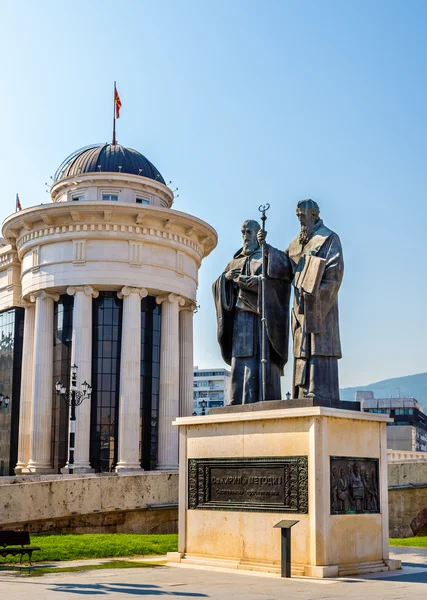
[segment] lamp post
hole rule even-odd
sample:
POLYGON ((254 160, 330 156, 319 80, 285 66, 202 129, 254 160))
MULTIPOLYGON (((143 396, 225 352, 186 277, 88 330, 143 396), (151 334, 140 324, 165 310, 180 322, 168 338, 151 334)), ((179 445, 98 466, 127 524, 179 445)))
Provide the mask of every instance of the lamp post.
POLYGON ((291 395, 289 391, 286 393, 286 399, 289 401, 291 399, 291 395))
POLYGON ((205 411, 206 408, 208 403, 207 402, 206 400, 202 400, 200 403, 200 405, 202 408, 202 416, 205 416, 206 412, 205 411))
POLYGON ((5 409, 3 410, 7 411, 10 401, 10 400, 9 396, 4 396, 1 392, 0 394, 0 410, 5 409))
POLYGON ((67 405, 71 408, 70 413, 69 442, 69 453, 68 466, 69 474, 73 474, 75 434, 75 429, 76 413, 75 408, 81 404, 86 398, 90 398, 92 391, 90 384, 86 381, 81 384, 82 391, 77 389, 77 371, 78 367, 74 364, 71 368, 71 385, 69 390, 59 381, 57 381, 55 386, 57 394, 64 399, 67 405))

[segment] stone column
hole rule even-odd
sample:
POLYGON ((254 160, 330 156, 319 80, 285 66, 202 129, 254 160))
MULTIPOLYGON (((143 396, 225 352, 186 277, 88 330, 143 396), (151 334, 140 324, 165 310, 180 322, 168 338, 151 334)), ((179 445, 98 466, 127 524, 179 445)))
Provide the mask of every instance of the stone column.
POLYGON ((191 416, 193 412, 193 323, 194 305, 182 307, 179 314, 179 357, 180 361, 179 368, 179 416, 191 416))
POLYGON ((328 544, 330 519, 330 464, 328 452, 328 419, 322 416, 316 416, 311 418, 309 430, 309 451, 308 478, 309 500, 310 511, 309 515, 310 529, 310 563, 311 567, 330 565, 330 544, 328 544))
POLYGON ((179 416, 179 306, 184 306, 185 300, 180 296, 172 293, 165 296, 156 297, 156 302, 162 305, 161 335, 160 371, 158 450, 157 470, 178 470, 178 428, 171 425, 173 421, 179 416))
POLYGON ((121 352, 120 381, 119 417, 118 432, 118 462, 116 468, 116 472, 123 472, 141 470, 140 441, 141 418, 140 411, 141 328, 141 298, 148 296, 147 289, 124 286, 117 296, 123 299, 122 335, 121 352))
MULTIPOLYGON (((90 286, 72 286, 67 288, 67 295, 74 296, 71 365, 77 365, 77 389, 81 391, 81 384, 86 381, 92 385, 91 379, 92 373, 92 298, 96 298, 100 294, 90 286)), ((91 400, 86 398, 80 406, 76 407, 74 467, 74 472, 89 472, 93 471, 89 463, 90 441, 91 400)), ((72 382, 62 382, 68 387, 72 382)), ((68 472, 68 464, 63 471, 68 472)))
POLYGON ((59 300, 59 294, 50 294, 43 290, 31 295, 30 300, 35 303, 34 356, 33 361, 32 388, 31 424, 30 443, 30 457, 27 468, 30 473, 53 473, 51 458, 51 437, 53 373, 53 316, 54 302, 59 300))
POLYGON ((15 469, 15 474, 19 475, 27 472, 27 467, 30 457, 31 408, 32 400, 32 390, 34 347, 35 311, 35 305, 24 301, 25 310, 23 340, 20 405, 19 420, 18 453, 18 460, 15 469))

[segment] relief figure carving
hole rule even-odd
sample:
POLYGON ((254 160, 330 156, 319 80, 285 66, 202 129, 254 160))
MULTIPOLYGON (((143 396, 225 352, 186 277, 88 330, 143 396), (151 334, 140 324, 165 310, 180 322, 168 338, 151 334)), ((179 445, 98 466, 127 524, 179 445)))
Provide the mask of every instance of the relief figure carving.
POLYGON ((378 488, 378 472, 379 464, 378 459, 346 458, 339 458, 331 457, 330 485, 331 501, 331 514, 379 513, 380 508, 378 488))

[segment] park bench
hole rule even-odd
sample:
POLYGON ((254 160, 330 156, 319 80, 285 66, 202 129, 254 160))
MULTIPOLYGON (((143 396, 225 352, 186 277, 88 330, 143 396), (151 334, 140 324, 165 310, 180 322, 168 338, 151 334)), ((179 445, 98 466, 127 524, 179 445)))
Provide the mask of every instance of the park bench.
POLYGON ((23 555, 28 554, 30 564, 31 566, 31 560, 32 552, 40 549, 39 547, 33 546, 29 546, 30 542, 30 536, 28 532, 6 531, 0 531, 0 556, 5 557, 11 555, 15 556, 20 554, 20 562, 21 564, 23 555), (20 545, 22 547, 16 547, 20 545))

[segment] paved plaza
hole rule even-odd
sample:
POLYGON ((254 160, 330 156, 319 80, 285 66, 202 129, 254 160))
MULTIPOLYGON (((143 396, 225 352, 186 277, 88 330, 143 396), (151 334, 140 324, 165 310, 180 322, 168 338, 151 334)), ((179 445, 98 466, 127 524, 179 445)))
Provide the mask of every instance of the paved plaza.
POLYGON ((146 600, 164 597, 173 597, 177 599, 243 600, 273 600, 286 598, 294 600, 331 599, 398 600, 402 599, 421 600, 427 598, 427 551, 410 548, 397 550, 393 557, 403 560, 403 569, 397 572, 377 574, 358 578, 325 579, 321 580, 295 578, 288 580, 270 576, 232 571, 206 570, 200 568, 173 566, 157 568, 110 570, 51 574, 36 578, 0 573, 0 600, 17 600, 30 598, 34 600, 70 599, 108 597, 115 600, 128 600, 132 597, 143 596, 146 600))

